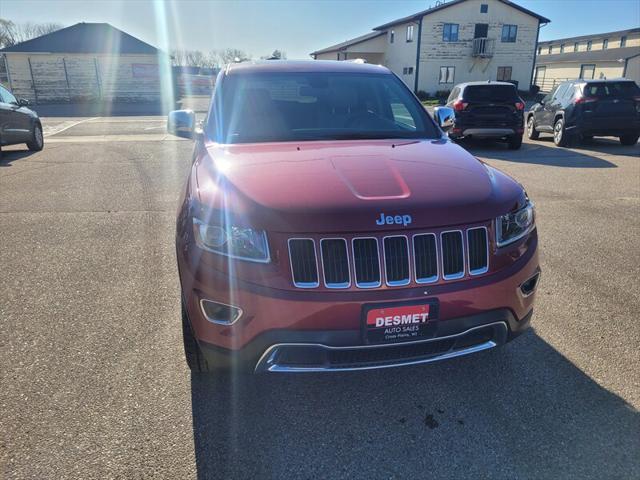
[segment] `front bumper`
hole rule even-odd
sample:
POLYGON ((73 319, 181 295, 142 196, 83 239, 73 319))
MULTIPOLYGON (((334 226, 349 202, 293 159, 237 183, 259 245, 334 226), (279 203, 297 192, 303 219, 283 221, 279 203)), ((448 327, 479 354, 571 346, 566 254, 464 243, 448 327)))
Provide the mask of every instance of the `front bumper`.
POLYGON ((446 321, 433 321, 431 338, 411 342, 369 345, 362 345, 360 331, 312 331, 308 332, 294 331, 266 332, 237 352, 200 342, 202 352, 209 365, 221 368, 259 373, 270 372, 311 372, 367 370, 421 364, 458 357, 490 349, 508 342, 522 333, 529 327, 533 310, 519 320, 506 308, 446 321))
POLYGON ((500 345, 521 333, 529 325, 535 294, 523 294, 519 287, 539 271, 536 234, 534 230, 521 257, 511 265, 486 276, 421 287, 342 292, 284 291, 230 278, 221 272, 206 268, 200 263, 183 262, 178 253, 180 277, 187 310, 194 333, 209 365, 255 371, 311 371, 368 369, 427 362, 466 354, 500 345), (363 306, 370 303, 415 301, 437 298, 439 303, 438 320, 432 320, 428 337, 413 344, 396 344, 372 347, 364 345, 360 322, 363 306), (199 305, 202 298, 241 307, 245 313, 234 325, 218 325, 206 319, 199 305))

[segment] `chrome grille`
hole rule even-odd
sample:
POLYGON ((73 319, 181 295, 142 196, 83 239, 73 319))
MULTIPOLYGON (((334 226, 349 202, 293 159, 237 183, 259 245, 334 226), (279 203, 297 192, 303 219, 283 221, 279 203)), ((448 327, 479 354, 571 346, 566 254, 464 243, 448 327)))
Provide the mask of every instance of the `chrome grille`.
POLYGON ((390 236, 383 239, 385 267, 386 281, 388 286, 400 286, 410 284, 409 260, 408 241, 406 236, 390 236))
POLYGON ((379 287, 381 283, 380 263, 378 249, 378 242, 376 238, 356 238, 352 240, 352 246, 354 262, 354 267, 356 286, 360 288, 372 288, 379 287))
POLYGON ((354 285, 358 288, 377 288, 381 286, 384 271, 384 284, 393 287, 415 284, 425 284, 459 279, 469 276, 484 274, 488 271, 489 257, 488 231, 485 226, 460 230, 445 231, 439 234, 431 233, 417 233, 410 238, 405 235, 385 236, 379 241, 376 237, 334 238, 323 238, 319 240, 308 238, 289 238, 289 256, 294 286, 301 288, 315 288, 320 286, 320 275, 326 288, 347 289, 354 285))
POLYGON ((322 239, 320 242, 325 286, 328 288, 348 288, 350 285, 350 276, 347 249, 347 243, 345 239, 322 239))
POLYGON ((435 234, 420 234, 413 237, 414 256, 415 266, 415 281, 418 283, 432 283, 438 280, 438 266, 437 255, 436 238, 435 234))
POLYGON ((468 265, 470 275, 478 275, 488 271, 488 250, 487 231, 485 227, 480 227, 467 230, 468 265))
POLYGON ((454 231, 448 231, 441 234, 442 261, 443 277, 446 280, 458 279, 464 277, 464 249, 462 232, 458 230, 454 231))
POLYGON ((313 239, 289 239, 289 251, 290 261, 294 285, 300 288, 314 288, 319 286, 317 260, 315 248, 315 243, 313 239))

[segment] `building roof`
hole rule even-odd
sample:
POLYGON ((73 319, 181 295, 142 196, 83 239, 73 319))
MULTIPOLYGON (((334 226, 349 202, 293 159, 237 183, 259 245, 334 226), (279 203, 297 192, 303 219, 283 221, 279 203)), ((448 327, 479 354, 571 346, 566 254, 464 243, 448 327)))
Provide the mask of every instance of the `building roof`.
POLYGON ((375 31, 366 34, 334 45, 323 49, 312 52, 311 55, 326 53, 343 50, 350 46, 358 44, 377 37, 384 35, 385 32, 375 31))
POLYGON ((106 23, 86 23, 82 22, 53 32, 0 50, 0 52, 79 53, 110 54, 159 54, 160 50, 106 23))
POLYGON ((610 32, 570 37, 563 38, 552 40, 540 41, 539 44, 541 46, 547 46, 553 44, 565 42, 569 43, 584 40, 597 39, 604 38, 625 36, 626 35, 636 33, 640 33, 640 28, 631 28, 633 29, 622 30, 610 32))
MULTIPOLYGON (((395 25, 412 21, 416 21, 424 16, 464 2, 468 0, 453 0, 419 12, 415 14, 392 21, 374 28, 374 30, 385 30, 390 27, 395 25)), ((499 1, 520 11, 536 18, 542 23, 550 23, 550 20, 527 9, 509 0, 499 0, 499 1)))
POLYGON ((302 73, 317 72, 340 73, 367 73, 390 74, 389 70, 383 66, 345 61, 323 60, 282 60, 272 61, 264 60, 262 61, 251 61, 229 64, 226 71, 228 75, 250 73, 266 73, 289 72, 302 73))
POLYGON ((640 49, 630 48, 616 48, 600 50, 596 50, 564 53, 560 54, 554 54, 538 55, 536 58, 536 65, 542 65, 554 63, 573 63, 598 62, 607 61, 611 62, 621 60, 625 60, 640 55, 640 49))

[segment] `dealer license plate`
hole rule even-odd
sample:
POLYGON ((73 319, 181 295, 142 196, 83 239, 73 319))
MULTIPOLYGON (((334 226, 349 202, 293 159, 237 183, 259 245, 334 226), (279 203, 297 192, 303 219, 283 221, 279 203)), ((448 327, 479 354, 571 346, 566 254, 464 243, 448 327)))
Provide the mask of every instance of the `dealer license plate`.
POLYGON ((438 302, 433 300, 410 304, 402 303, 375 305, 366 305, 363 309, 363 335, 365 343, 390 343, 419 340, 423 337, 428 336, 431 324, 437 318, 438 302))

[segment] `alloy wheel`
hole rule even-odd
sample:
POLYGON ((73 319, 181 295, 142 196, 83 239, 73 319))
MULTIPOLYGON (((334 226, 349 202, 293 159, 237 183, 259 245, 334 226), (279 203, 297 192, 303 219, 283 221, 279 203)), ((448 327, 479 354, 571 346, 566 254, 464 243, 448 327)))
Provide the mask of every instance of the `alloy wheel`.
POLYGON ((563 126, 561 121, 557 121, 554 127, 554 139, 557 145, 561 142, 563 134, 563 126))

